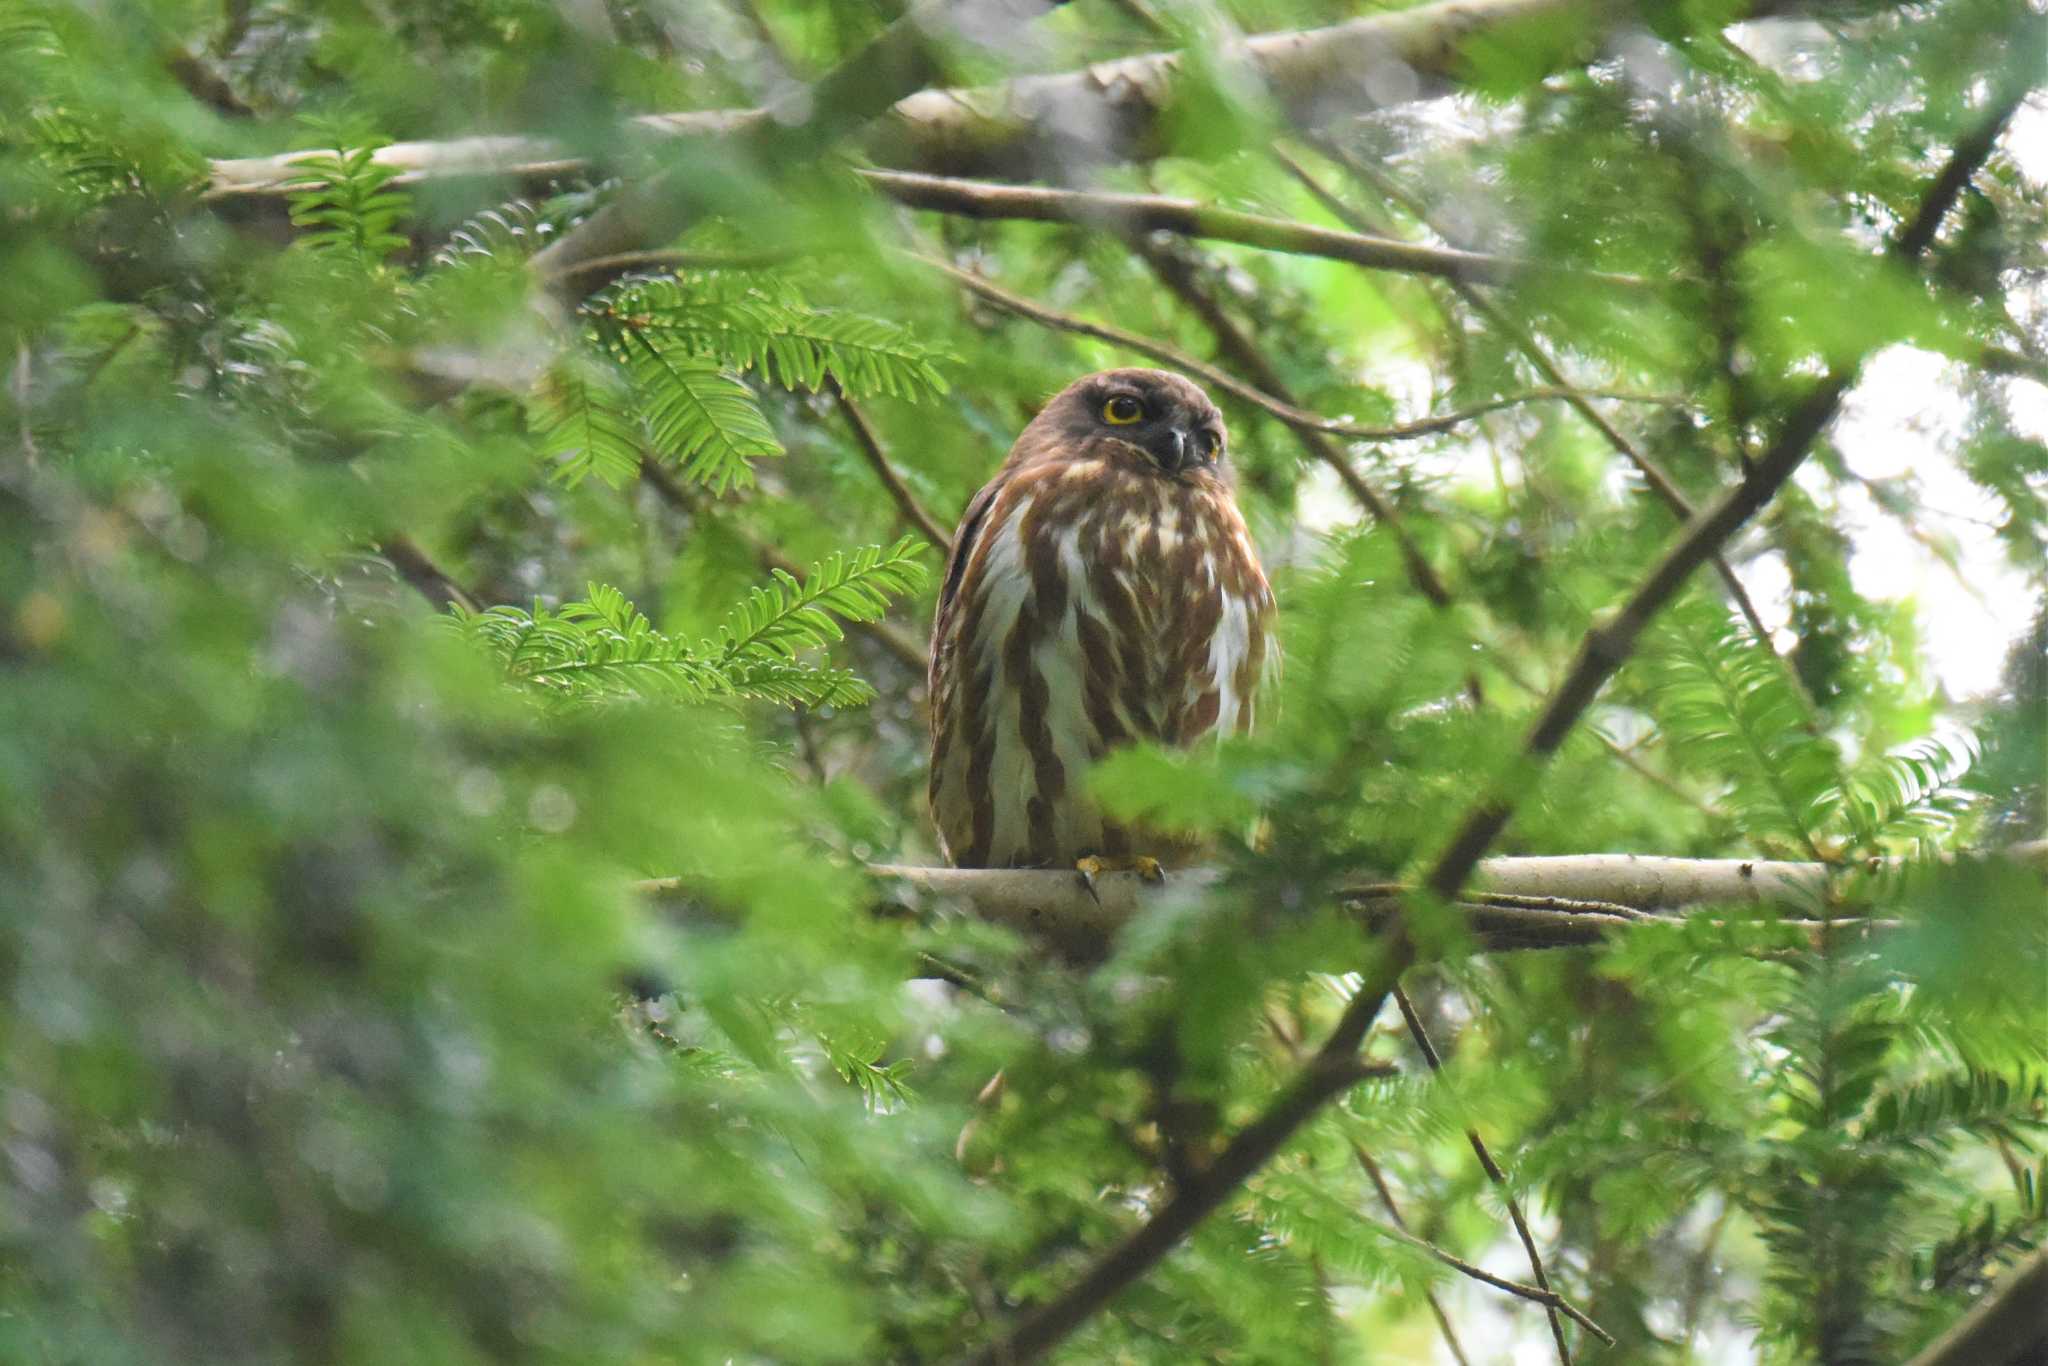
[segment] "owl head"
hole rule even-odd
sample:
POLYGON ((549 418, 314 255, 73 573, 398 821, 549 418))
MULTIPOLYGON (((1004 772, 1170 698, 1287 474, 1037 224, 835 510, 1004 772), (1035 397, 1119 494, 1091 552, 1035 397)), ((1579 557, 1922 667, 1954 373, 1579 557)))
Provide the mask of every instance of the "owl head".
POLYGON ((1221 473, 1226 454, 1226 434, 1220 412, 1202 389, 1181 375, 1149 368, 1123 368, 1091 374, 1070 384, 1047 404, 1018 440, 1017 455, 1051 454, 1067 459, 1108 456, 1177 479, 1221 473))

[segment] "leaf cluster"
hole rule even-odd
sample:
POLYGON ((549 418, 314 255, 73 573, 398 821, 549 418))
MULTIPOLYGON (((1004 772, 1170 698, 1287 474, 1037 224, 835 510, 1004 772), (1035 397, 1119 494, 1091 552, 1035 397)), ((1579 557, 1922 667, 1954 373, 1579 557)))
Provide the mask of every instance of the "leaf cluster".
POLYGON ((530 611, 503 605, 479 612, 451 608, 457 629, 492 652, 506 678, 563 703, 668 698, 694 704, 730 696, 812 708, 861 706, 874 698, 873 687, 848 670, 808 663, 799 656, 843 638, 840 621, 879 621, 894 598, 917 591, 925 583, 921 543, 908 535, 894 544, 838 553, 813 566, 803 580, 778 570, 771 586, 756 588, 732 610, 715 636, 694 643, 659 632, 615 587, 592 583, 583 599, 549 609, 537 603, 530 611))

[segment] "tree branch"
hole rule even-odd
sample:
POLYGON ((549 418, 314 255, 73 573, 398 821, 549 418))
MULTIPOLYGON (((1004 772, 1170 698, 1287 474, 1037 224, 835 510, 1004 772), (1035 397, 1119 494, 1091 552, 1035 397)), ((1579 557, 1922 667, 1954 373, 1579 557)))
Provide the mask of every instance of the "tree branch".
POLYGON ((452 604, 470 611, 476 610, 477 602, 473 596, 435 563, 422 547, 408 535, 394 534, 381 538, 376 545, 377 552, 390 564, 399 576, 437 609, 444 610, 452 604))
POLYGON ((1909 1361, 1908 1366, 2023 1366, 2039 1362, 2048 1351, 2048 1324, 2044 1324, 2041 1306, 2048 1301, 2048 1248, 2037 1251, 1999 1281, 1969 1313, 1932 1344, 1909 1361))
POLYGON ((936 547, 943 557, 951 553, 951 537, 919 502, 890 461, 867 417, 846 393, 835 377, 828 377, 828 388, 853 433, 856 445, 906 521, 936 547))
MULTIPOLYGON (((1491 948, 1556 948, 1596 943, 1615 931, 1701 906, 1812 906, 1825 897, 1830 878, 1848 871, 1880 881, 1901 875, 1910 865, 1904 861, 1866 862, 1846 868, 1817 863, 1590 854, 1485 859, 1479 864, 1458 904, 1475 936, 1491 948)), ((969 869, 876 865, 869 870, 874 877, 961 907, 981 919, 1009 926, 1080 959, 1098 958, 1125 924, 1162 899, 1206 894, 1222 881, 1218 869, 1191 869, 1172 872, 1163 886, 1152 886, 1130 872, 1098 875, 1093 894, 1069 871, 1038 869, 969 869)), ((1374 881, 1340 887, 1337 894, 1371 924, 1389 923, 1413 887, 1374 881)), ((2048 874, 2048 840, 1985 854, 2048 874)), ((640 883, 644 891, 672 890, 683 885, 678 878, 640 883)))
MULTIPOLYGON (((1272 406, 1258 405, 1277 417, 1283 407, 1289 418, 1308 415, 1297 407, 1280 374, 1250 337, 1200 288, 1188 263, 1139 236, 1131 246, 1165 285, 1208 326, 1224 356, 1250 376, 1253 382, 1272 397, 1272 406)), ((1441 608, 1451 605, 1451 594, 1412 538, 1394 506, 1369 483, 1327 437, 1328 425, 1311 426, 1288 420, 1308 453, 1333 471, 1358 503, 1394 537, 1412 583, 1434 605, 1441 608)))
MULTIPOLYGON (((906 250, 905 257, 945 274, 968 290, 1010 312, 1052 328, 1108 342, 1182 370, 1267 413, 1296 430, 1378 442, 1412 439, 1437 434, 1502 409, 1530 402, 1565 400, 1584 393, 1625 401, 1666 405, 1683 404, 1682 399, 1637 393, 1541 388, 1504 396, 1447 413, 1386 426, 1368 426, 1329 419, 1296 406, 1269 387, 1249 383, 1166 342, 1059 311, 928 254, 906 250)), ((1375 493, 1372 501, 1384 503, 1375 493)))
MULTIPOLYGON (((934 33, 969 26, 1001 33, 1049 7, 1051 0, 919 0, 858 50, 806 86, 789 91, 766 108, 741 115, 726 131, 741 138, 754 164, 765 167, 806 165, 843 133, 868 123, 898 99, 927 85, 941 73, 934 33)), ((701 168, 684 159, 681 164, 628 186, 591 216, 532 258, 532 270, 541 280, 561 280, 590 259, 629 253, 674 237, 699 209, 705 194, 701 168)))
POLYGON ((1532 259, 1507 258, 1466 251, 1433 247, 1215 207, 1196 201, 1159 196, 1094 192, 948 178, 919 173, 869 170, 858 172, 867 183, 908 207, 980 219, 1012 219, 1077 224, 1128 235, 1157 231, 1224 241, 1270 251, 1338 260, 1368 268, 1483 283, 1502 283, 1527 273, 1561 273, 1585 282, 1620 287, 1644 287, 1648 283, 1639 277, 1563 267, 1532 259))
MULTIPOLYGON (((1613 1346, 1614 1339, 1591 1320, 1578 1313, 1553 1292, 1537 1245, 1520 1205, 1504 1175, 1475 1126, 1466 1125, 1465 1135, 1485 1174, 1501 1196, 1530 1265, 1538 1287, 1545 1297, 1546 1316, 1562 1366, 1572 1366, 1572 1356, 1560 1316, 1560 1308, 1613 1346)), ((1397 983, 1392 995, 1414 1042, 1423 1055, 1432 1075, 1442 1074, 1442 1059, 1406 992, 1397 983)))
POLYGON ((1579 1324, 1608 1345, 1613 1345, 1615 1339, 1589 1316, 1545 1285, 1529 1285, 1495 1275, 1435 1245, 1402 1230, 1375 1223, 1373 1227, 1382 1236, 1419 1250, 1471 1279, 1544 1307, 1554 1319, 1561 1315, 1579 1324))
MULTIPOLYGON (((868 143, 868 152, 884 165, 954 175, 1016 175, 1095 162, 1149 158, 1167 149, 1163 113, 1188 93, 1181 54, 1167 52, 1102 63, 1075 72, 1025 77, 991 88, 917 91, 889 107, 868 143)), ((1245 78, 1275 94, 1299 121, 1312 125, 1442 93, 1466 70, 1462 53, 1467 44, 1508 41, 1537 25, 1604 29, 1626 11, 1581 0, 1447 0, 1314 30, 1270 33, 1249 38, 1226 56, 1245 78)), ((390 144, 375 156, 406 182, 449 176, 547 178, 589 171, 589 159, 550 139, 499 136, 390 144)), ((767 109, 729 109, 640 116, 627 124, 632 133, 670 139, 720 139, 748 133, 769 118, 767 109)), ((212 162, 208 198, 282 194, 306 153, 212 162)), ((1562 44, 1547 45, 1561 67, 1573 56, 1562 44)))
MULTIPOLYGON (((968 1359, 989 1364, 1031 1361, 1058 1344, 1151 1268, 1281 1148, 1343 1085, 1332 1080, 1355 1069, 1355 1056, 1403 970, 1417 960, 1416 946, 1400 924, 1379 941, 1380 953, 1324 1042, 1259 1115, 1229 1142, 1200 1181, 1183 1187, 1168 1203, 1100 1257, 1078 1280, 1024 1316, 1012 1330, 968 1359)), ((1705 561, 1776 494, 1834 416, 1855 375, 1852 368, 1831 371, 1787 416, 1776 440, 1744 480, 1691 522, 1617 613, 1589 629, 1570 670, 1523 744, 1519 787, 1526 790, 1531 771, 1547 763, 1610 677, 1629 656, 1644 627, 1705 561)), ((1899 260, 1917 259, 2032 84, 2033 68, 2025 67, 2023 76, 2007 78, 1982 129, 1960 142, 1892 254, 1899 260)), ((1427 876, 1425 888, 1440 900, 1454 901, 1475 872, 1487 847, 1512 818, 1513 802, 1504 788, 1476 801, 1427 876)), ((2021 43, 2023 57, 2032 57, 2031 44, 2021 43)))

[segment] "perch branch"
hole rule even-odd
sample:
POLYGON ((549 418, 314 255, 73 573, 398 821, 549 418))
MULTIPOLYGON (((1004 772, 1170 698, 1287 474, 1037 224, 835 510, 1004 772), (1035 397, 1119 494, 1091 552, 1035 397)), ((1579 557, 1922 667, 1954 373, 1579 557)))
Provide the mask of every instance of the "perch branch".
MULTIPOLYGON (((1616 854, 1488 858, 1479 864, 1460 903, 1473 930, 1483 938, 1532 947, 1567 947, 1597 942, 1613 931, 1701 906, 1812 905, 1824 896, 1828 878, 1845 870, 1820 863, 1725 859, 1687 859, 1616 854)), ((1039 869, 965 869, 876 865, 869 870, 876 877, 963 907, 979 918, 1007 925, 1084 955, 1097 954, 1128 921, 1163 898, 1201 893, 1219 883, 1216 870, 1194 869, 1170 873, 1164 886, 1152 887, 1130 872, 1098 876, 1093 898, 1071 872, 1039 869)), ((1362 883, 1340 889, 1340 895, 1369 917, 1384 919, 1411 888, 1391 883, 1362 883)), ((2048 840, 2010 847, 1991 855, 2048 874, 2048 840)), ((1908 865, 1893 861, 1854 865, 1854 871, 1880 880, 1901 875, 1908 865)), ((666 879, 640 884, 649 891, 678 887, 680 880, 666 879)))

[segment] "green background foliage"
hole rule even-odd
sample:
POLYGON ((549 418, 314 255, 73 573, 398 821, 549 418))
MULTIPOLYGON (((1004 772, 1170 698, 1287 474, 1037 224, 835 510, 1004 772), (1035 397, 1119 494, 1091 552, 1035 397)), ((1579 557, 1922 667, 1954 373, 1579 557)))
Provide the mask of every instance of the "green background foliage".
POLYGON ((0 11, 0 1170, 0 1359, 45 1363, 947 1360, 1057 1293, 1168 1194, 1188 1123, 1228 1133, 1256 1115, 1355 991, 1367 947, 1333 891, 1423 870, 1475 799, 1514 794, 1504 853, 1628 852, 1828 862, 1825 899, 1640 925, 1594 949, 1484 954, 1444 908, 1412 908, 1432 960, 1409 984, 1446 1064, 1432 1076, 1391 1011, 1370 1050, 1399 1069, 1346 1091, 1159 1266, 1059 1348, 1070 1361, 1450 1361, 1424 1293, 1438 1294, 1476 1360, 1549 1341, 1539 1309, 1477 1286, 1389 1229, 1376 1170, 1419 1238, 1520 1281, 1530 1274, 1465 1134, 1481 1131, 1533 1221, 1554 1285, 1619 1340, 1587 1361, 1904 1360, 2044 1238, 2048 945, 2038 872, 1966 858, 2043 836, 2048 455, 2040 429, 2048 198, 2006 154, 1989 158, 1917 277, 1877 251, 1913 212, 2026 21, 2001 0, 1806 6, 1802 27, 1720 31, 1723 6, 1650 6, 1601 53, 1572 14, 1465 51, 1466 95, 1296 130, 1228 56, 1235 36, 1356 18, 1341 0, 1075 1, 995 45, 935 41, 931 83, 975 84, 1182 45, 1191 53, 1153 160, 1060 168, 1078 182, 1540 262, 1498 289, 1163 235, 907 211, 854 176, 862 143, 785 128, 680 142, 621 128, 633 114, 774 106, 881 34, 898 7, 875 0, 459 0, 403 5, 131 2, 0 11), (1295 430, 1225 398, 1244 507, 1281 593, 1286 669, 1260 734, 1183 754, 1130 752, 1099 776, 1105 801, 1216 837, 1217 894, 1160 900, 1096 963, 1077 964, 967 914, 878 892, 863 864, 935 861, 923 794, 924 638, 946 531, 1040 402, 1074 376, 1140 357, 968 294, 917 257, 935 255, 1052 309, 1144 334, 1355 426, 1497 405, 1420 439, 1329 442, 1388 502, 1450 601, 1420 593, 1390 526, 1365 517, 1295 430), (1832 439, 1728 555, 1782 580, 1764 640, 1702 571, 1545 769, 1518 757, 1547 688, 1668 543, 1679 520, 1530 354, 1557 361, 1693 504, 1737 481, 1823 367, 1906 345, 1952 360, 1927 458, 1989 503, 2016 644, 1997 693, 1951 697, 1908 609, 1857 590, 1853 499, 1918 537, 1932 575, 1968 566, 1915 472, 1876 482, 1832 439), (685 213, 664 255, 537 285, 531 259, 659 174, 685 213), (509 131, 554 139, 564 170, 401 179, 378 147, 509 131), (207 198, 209 161, 310 149, 287 193, 207 198), (1877 935, 1784 921, 1897 921, 1877 935))

